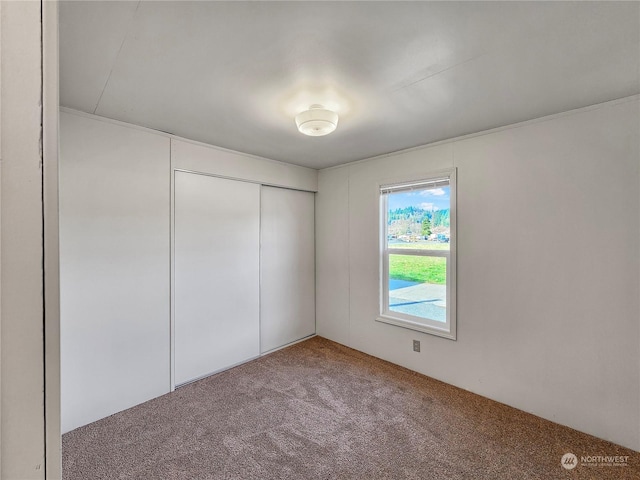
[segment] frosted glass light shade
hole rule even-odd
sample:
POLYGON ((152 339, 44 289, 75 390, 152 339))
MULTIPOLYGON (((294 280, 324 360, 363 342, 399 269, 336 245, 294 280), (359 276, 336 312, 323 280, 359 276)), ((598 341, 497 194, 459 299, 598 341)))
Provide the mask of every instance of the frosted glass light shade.
POLYGON ((332 132, 336 129, 338 122, 338 114, 319 105, 311 105, 309 109, 298 114, 295 119, 298 130, 305 135, 314 136, 321 136, 326 135, 332 132))

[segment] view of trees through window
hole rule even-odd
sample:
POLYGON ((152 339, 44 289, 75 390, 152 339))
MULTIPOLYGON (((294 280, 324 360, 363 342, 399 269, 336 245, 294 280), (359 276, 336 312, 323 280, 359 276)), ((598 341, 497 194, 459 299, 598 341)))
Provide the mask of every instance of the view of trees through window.
POLYGON ((446 304, 447 256, 435 254, 431 256, 428 251, 448 251, 450 239, 450 186, 389 193, 387 199, 387 234, 389 289, 389 310, 441 322, 446 322, 446 304))
MULTIPOLYGON (((450 209, 429 211, 420 207, 410 206, 409 207, 397 208, 388 212, 388 230, 389 240, 398 243, 417 243, 421 246, 429 245, 433 246, 434 242, 440 243, 449 241, 450 227, 450 209)), ((418 245, 412 245, 413 248, 418 245)))

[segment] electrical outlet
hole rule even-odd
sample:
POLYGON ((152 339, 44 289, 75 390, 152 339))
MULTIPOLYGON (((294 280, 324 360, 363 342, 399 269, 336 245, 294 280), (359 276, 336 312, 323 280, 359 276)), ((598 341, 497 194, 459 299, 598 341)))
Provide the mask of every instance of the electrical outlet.
POLYGON ((418 340, 413 340, 413 351, 416 352, 420 352, 420 341, 418 340))

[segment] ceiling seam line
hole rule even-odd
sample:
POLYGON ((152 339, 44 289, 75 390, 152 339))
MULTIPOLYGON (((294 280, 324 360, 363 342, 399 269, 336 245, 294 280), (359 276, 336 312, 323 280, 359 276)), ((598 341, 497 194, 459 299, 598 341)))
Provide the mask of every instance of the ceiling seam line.
POLYGON ((408 88, 431 78, 455 68, 463 65, 486 55, 485 53, 481 53, 480 55, 474 56, 463 61, 450 66, 443 69, 439 71, 429 74, 409 83, 405 85, 400 86, 397 88, 392 90, 392 92, 397 92, 403 89, 408 88))
POLYGON ((121 52, 125 43, 128 38, 139 7, 142 0, 138 0, 135 11, 134 12, 129 23, 128 27, 117 53, 112 66, 110 70, 101 92, 97 102, 92 112, 95 115, 106 89, 121 52))

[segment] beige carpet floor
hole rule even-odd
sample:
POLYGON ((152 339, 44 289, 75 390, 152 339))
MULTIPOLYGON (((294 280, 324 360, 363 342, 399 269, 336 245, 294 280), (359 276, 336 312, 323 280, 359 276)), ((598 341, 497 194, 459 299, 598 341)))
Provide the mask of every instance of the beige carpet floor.
POLYGON ((187 386, 163 396, 63 435, 63 479, 68 480, 131 479, 167 480, 248 479, 432 479, 437 480, 468 479, 640 479, 640 454, 506 406, 317 337, 187 386), (629 455, 627 466, 578 466, 572 470, 561 468, 560 459, 567 451, 578 455, 629 455))

